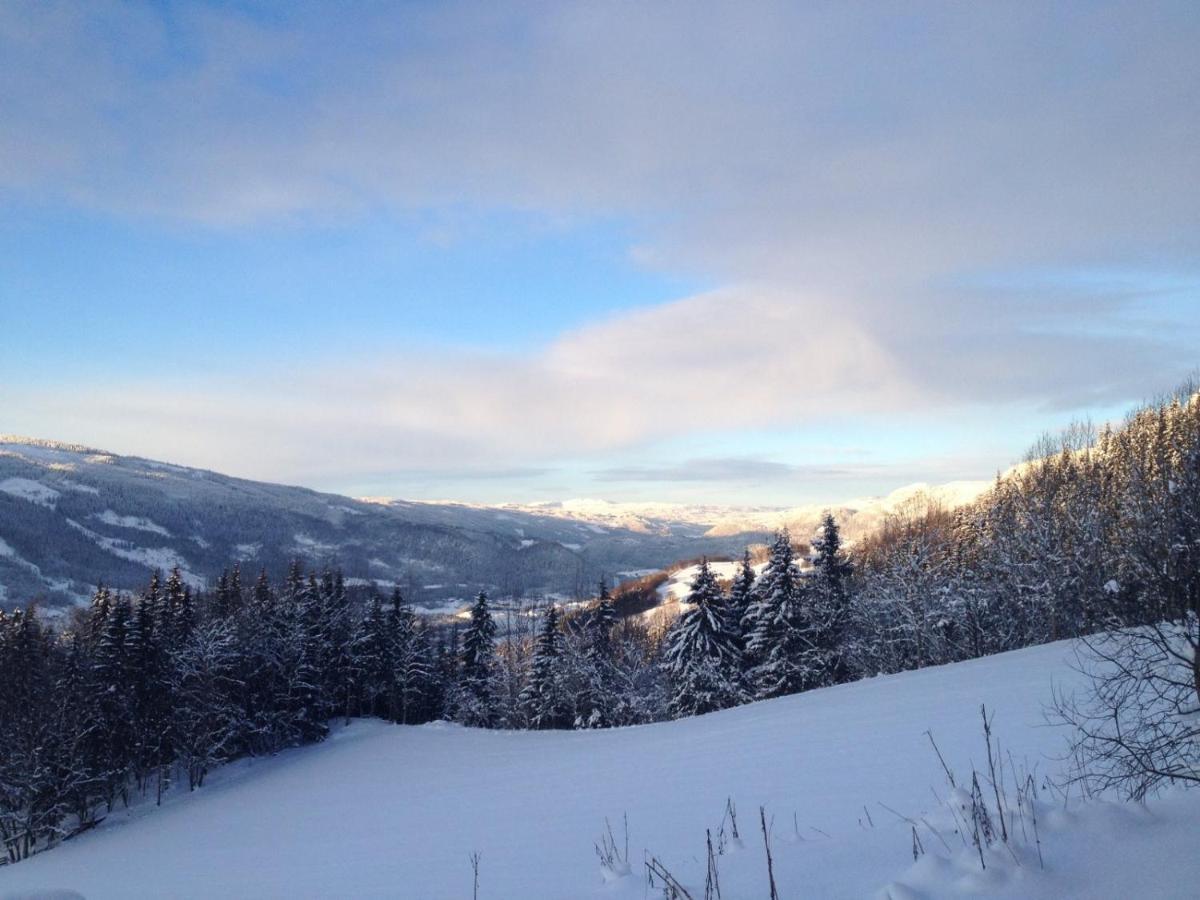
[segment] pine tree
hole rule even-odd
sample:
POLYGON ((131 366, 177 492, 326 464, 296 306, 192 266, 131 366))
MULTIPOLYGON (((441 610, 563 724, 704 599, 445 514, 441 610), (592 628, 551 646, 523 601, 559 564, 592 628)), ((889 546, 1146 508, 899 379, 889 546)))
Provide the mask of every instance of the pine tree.
POLYGON ((745 548, 740 568, 732 583, 727 603, 729 611, 730 622, 737 634, 739 649, 744 650, 746 637, 743 624, 753 600, 757 578, 752 565, 749 549, 745 548))
POLYGON ((368 604, 366 613, 358 622, 351 645, 352 667, 352 679, 357 700, 356 706, 360 714, 382 716, 396 721, 388 702, 395 690, 394 662, 389 647, 387 621, 379 594, 374 594, 368 604))
POLYGON ((166 607, 166 612, 158 617, 168 635, 167 644, 172 649, 180 645, 186 640, 194 621, 190 589, 185 585, 180 568, 177 566, 172 568, 165 585, 163 601, 166 607))
POLYGON ((85 636, 89 651, 94 651, 98 645, 110 612, 112 600, 110 592, 103 584, 99 584, 94 592, 89 610, 85 636))
POLYGON ((31 608, 17 611, 6 620, 0 616, 0 681, 5 686, 0 695, 0 820, 0 835, 11 862, 30 856, 41 840, 58 835, 57 827, 66 810, 58 788, 59 736, 55 731, 52 697, 52 649, 48 638, 31 608))
POLYGON ((329 655, 329 641, 319 583, 311 573, 295 598, 297 643, 291 690, 292 726, 301 742, 320 740, 328 733, 328 720, 333 711, 331 700, 324 692, 326 682, 325 673, 329 655))
POLYGON ((489 607, 486 593, 481 590, 472 606, 470 616, 470 623, 463 633, 456 697, 457 719, 464 724, 480 727, 490 727, 496 722, 497 712, 493 686, 496 626, 489 607))
POLYGON ((590 622, 593 654, 599 660, 611 661, 613 652, 612 643, 612 632, 620 620, 611 596, 606 579, 602 578, 599 584, 598 598, 590 622))
POLYGON ((167 683, 168 663, 162 644, 163 636, 154 618, 154 607, 143 598, 137 605, 131 629, 127 635, 131 711, 134 727, 134 775, 139 787, 144 790, 149 780, 153 778, 159 801, 168 782, 170 763, 174 760, 173 733, 169 714, 171 702, 167 683))
POLYGON ((351 646, 353 633, 349 603, 341 571, 331 572, 327 569, 322 576, 319 594, 322 608, 321 615, 325 637, 322 693, 331 715, 340 714, 348 719, 353 695, 351 646))
POLYGON ((106 772, 106 802, 111 810, 117 797, 128 803, 128 780, 134 768, 136 751, 136 733, 130 693, 132 669, 128 641, 133 622, 132 606, 128 597, 123 595, 115 600, 106 617, 95 652, 94 672, 103 727, 107 742, 105 750, 106 772))
POLYGON ((807 654, 808 679, 810 686, 841 684, 850 679, 849 652, 849 636, 850 616, 848 588, 852 568, 842 550, 839 528, 832 514, 827 511, 822 520, 820 536, 814 541, 813 574, 808 586, 808 641, 811 646, 807 654))
POLYGON ((771 550, 771 556, 745 620, 749 627, 746 642, 746 652, 754 663, 749 675, 757 700, 798 692, 808 687, 808 670, 803 657, 810 646, 806 636, 809 629, 803 610, 803 592, 788 531, 783 530, 776 535, 771 550))
POLYGON ((569 727, 573 718, 570 700, 565 688, 564 658, 564 644, 557 608, 552 603, 547 607, 542 627, 536 642, 528 678, 518 700, 522 715, 533 729, 557 729, 569 727))
POLYGON ((728 707, 744 701, 746 697, 741 685, 741 654, 737 631, 725 598, 705 558, 701 563, 686 599, 688 606, 668 633, 663 664, 670 681, 669 713, 674 717, 700 714, 728 707))
POLYGON ((95 689, 86 658, 86 649, 79 635, 74 633, 69 639, 63 667, 54 688, 58 712, 55 729, 60 745, 58 791, 67 813, 74 816, 78 828, 86 828, 95 823, 98 804, 103 791, 105 770, 103 755, 105 749, 102 730, 103 725, 95 700, 95 689))
POLYGON ((244 648, 240 671, 241 718, 244 724, 243 735, 245 750, 252 754, 273 753, 287 745, 292 738, 288 708, 288 664, 296 656, 291 652, 294 624, 279 602, 266 571, 262 570, 257 576, 251 597, 236 618, 239 643, 244 648))
POLYGON ((226 618, 233 612, 233 606, 229 589, 229 578, 228 571, 223 569, 217 580, 213 595, 213 606, 214 614, 220 618, 226 618))
POLYGON ((613 710, 617 703, 616 692, 618 677, 616 662, 617 649, 614 635, 620 620, 606 580, 600 579, 597 602, 586 619, 586 625, 578 639, 569 643, 566 652, 567 680, 574 698, 575 714, 574 726, 591 728, 606 727, 613 723, 613 710))
POLYGON ((402 678, 400 697, 400 721, 406 725, 430 721, 441 716, 441 688, 438 682, 433 650, 426 626, 419 622, 410 607, 404 606, 404 616, 406 636, 402 645, 404 652, 398 659, 402 678))
POLYGON ((227 621, 214 619, 190 630, 182 645, 172 653, 172 718, 176 739, 177 759, 187 773, 189 790, 201 787, 208 772, 231 757, 239 739, 240 716, 231 698, 236 694, 237 651, 232 630, 227 621))

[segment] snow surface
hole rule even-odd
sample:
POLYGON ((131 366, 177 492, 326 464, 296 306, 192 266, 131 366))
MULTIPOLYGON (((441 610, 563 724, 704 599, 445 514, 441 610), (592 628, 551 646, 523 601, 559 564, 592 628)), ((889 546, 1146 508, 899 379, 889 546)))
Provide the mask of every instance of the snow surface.
POLYGON ((15 549, 4 540, 0 538, 0 556, 30 571, 40 578, 42 574, 40 567, 27 561, 17 553, 15 549))
POLYGON ((190 570, 186 559, 176 551, 168 547, 147 548, 135 546, 131 542, 107 537, 89 529, 72 519, 67 518, 67 524, 87 537, 108 553, 144 566, 149 570, 167 571, 178 567, 185 582, 194 588, 201 589, 205 588, 205 579, 190 570))
MULTIPOLYGON (((690 592, 692 583, 699 572, 700 566, 698 564, 671 571, 668 580, 658 587, 657 592, 664 602, 681 602, 690 592)), ((718 581, 732 581, 740 571, 743 562, 739 561, 709 561, 709 569, 718 581)), ((766 561, 752 566, 757 576, 766 568, 766 561)))
POLYGON ((102 827, 16 866, 0 868, 0 896, 40 890, 76 891, 90 899, 155 897, 351 897, 460 898, 471 895, 470 852, 480 852, 480 898, 648 898, 640 873, 646 849, 703 897, 705 828, 717 829, 728 796, 738 805, 743 847, 720 858, 723 896, 732 900, 767 896, 757 808, 765 804, 772 826, 776 878, 783 898, 887 897, 1158 898, 1192 897, 1200 867, 1194 844, 1200 828, 1200 792, 1165 797, 1147 808, 1088 804, 1047 813, 1041 827, 1046 870, 1024 853, 1020 864, 993 859, 986 876, 959 846, 950 853, 925 834, 930 854, 913 864, 910 828, 879 805, 912 817, 937 807, 930 789, 945 790, 945 780, 923 732, 931 728, 950 766, 964 770, 983 755, 977 708, 986 701, 1007 755, 1052 774, 1063 735, 1044 725, 1041 710, 1053 682, 1070 683, 1069 646, 1056 644, 960 664, 875 679, 671 723, 607 731, 544 733, 479 731, 441 723, 413 728, 359 720, 320 745, 229 766, 198 793, 174 795, 161 810, 148 804, 111 817, 102 827), (609 818, 622 844, 621 815, 628 815, 632 875, 604 884, 593 847, 609 818))
POLYGON ((170 532, 163 527, 144 517, 121 515, 112 510, 108 509, 94 516, 100 521, 115 526, 158 534, 162 536, 171 537, 170 532))
POLYGON ((36 481, 19 477, 10 477, 0 481, 0 492, 26 500, 32 503, 53 509, 61 493, 48 486, 36 481))
MULTIPOLYGON (((83 484, 67 479, 62 479, 57 483, 61 486, 73 491, 81 493, 85 493, 99 496, 100 490, 93 486, 83 484)), ((50 468, 57 468, 53 464, 50 468)))

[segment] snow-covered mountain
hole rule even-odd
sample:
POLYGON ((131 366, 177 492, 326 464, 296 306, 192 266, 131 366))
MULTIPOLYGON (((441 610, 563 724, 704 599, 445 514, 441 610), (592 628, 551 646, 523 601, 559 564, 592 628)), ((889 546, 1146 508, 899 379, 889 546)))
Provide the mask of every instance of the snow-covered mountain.
POLYGON ((993 485, 992 481, 972 480, 936 485, 921 482, 907 485, 880 497, 866 497, 829 504, 813 504, 791 507, 735 507, 662 503, 618 503, 597 499, 574 499, 558 502, 527 505, 510 505, 500 508, 650 534, 688 534, 693 536, 722 537, 754 532, 765 533, 787 526, 797 538, 806 538, 813 533, 826 510, 833 511, 841 524, 843 535, 851 540, 876 528, 886 516, 899 510, 907 503, 940 505, 951 509, 972 501, 993 485))
POLYGON ((645 530, 550 515, 540 511, 398 501, 366 502, 307 489, 259 482, 79 446, 22 438, 0 438, 0 602, 10 605, 41 597, 52 607, 84 599, 98 582, 130 590, 145 583, 150 569, 179 566, 191 584, 202 587, 235 559, 253 573, 263 566, 276 576, 297 556, 314 566, 339 565, 353 584, 400 585, 415 605, 436 608, 466 598, 482 588, 504 595, 547 593, 573 597, 591 588, 602 575, 661 567, 689 555, 735 553, 762 534, 705 536, 705 529, 683 525, 667 530, 645 530))
POLYGON ((1052 688, 1078 684, 1069 644, 1058 643, 941 667, 880 677, 671 722, 627 728, 570 732, 476 730, 440 722, 414 727, 359 720, 321 744, 228 765, 192 795, 185 784, 156 809, 153 794, 127 812, 119 807, 99 827, 19 864, 0 867, 0 897, 75 898, 457 898, 473 896, 472 853, 479 853, 479 898, 644 900, 664 893, 646 884, 644 862, 655 857, 697 900, 705 896, 707 828, 723 898, 769 897, 762 824, 769 829, 775 881, 783 898, 925 898, 984 897, 1033 900, 1194 898, 1200 864, 1195 848, 1200 822, 1200 791, 1172 793, 1142 805, 1079 801, 1078 790, 1065 797, 1045 785, 1063 773, 1063 734, 1042 718, 1052 688), (927 735, 964 784, 986 755, 979 725, 979 705, 985 702, 1005 751, 1008 843, 992 843, 982 859, 952 802, 967 794, 950 788, 927 735), (593 848, 611 827, 620 863, 603 872, 593 848), (1036 796, 1012 803, 1017 772, 1032 772, 1036 796), (732 835, 728 803, 736 807, 740 838, 732 835))

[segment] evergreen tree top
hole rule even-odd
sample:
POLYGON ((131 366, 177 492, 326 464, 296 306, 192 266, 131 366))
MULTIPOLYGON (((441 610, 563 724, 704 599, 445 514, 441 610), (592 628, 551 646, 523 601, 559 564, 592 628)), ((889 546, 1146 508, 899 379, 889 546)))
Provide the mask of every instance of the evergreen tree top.
POLYGON ((814 566, 824 578, 837 580, 850 574, 851 566, 842 550, 842 546, 839 527, 832 513, 827 511, 823 517, 820 535, 813 541, 814 554, 814 566))
POLYGON ((489 608, 486 592, 480 591, 471 609, 471 619, 462 636, 462 662, 465 670, 470 674, 486 669, 494 653, 494 642, 497 628, 489 608))

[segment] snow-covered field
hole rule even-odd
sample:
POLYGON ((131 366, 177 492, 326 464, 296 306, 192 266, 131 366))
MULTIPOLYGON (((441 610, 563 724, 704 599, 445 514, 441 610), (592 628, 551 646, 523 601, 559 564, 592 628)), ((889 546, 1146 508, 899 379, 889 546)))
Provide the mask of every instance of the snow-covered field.
POLYGON ((443 724, 411 727, 357 721, 322 745, 228 767, 196 794, 174 796, 162 810, 146 807, 113 816, 97 830, 16 866, 0 868, 0 897, 41 890, 75 891, 91 900, 146 897, 459 898, 472 896, 470 853, 481 853, 479 898, 653 898, 642 877, 643 853, 654 854, 700 898, 705 878, 705 828, 716 832, 729 797, 738 805, 743 847, 718 858, 724 900, 768 897, 757 808, 765 804, 772 829, 776 879, 783 898, 994 896, 1016 898, 1195 898, 1200 793, 1168 795, 1143 808, 1045 799, 1040 830, 1045 868, 1039 866, 1033 843, 991 853, 987 872, 946 825, 932 791, 946 795, 946 780, 923 732, 931 728, 950 766, 964 771, 984 760, 978 705, 987 703, 1006 755, 1044 775, 1058 772, 1062 734, 1043 724, 1042 709, 1053 683, 1071 682, 1067 644, 1056 644, 940 668, 880 678, 671 723, 600 732, 524 733, 476 731, 443 724), (608 817, 623 846, 622 816, 628 817, 631 875, 605 884, 593 847, 608 817), (940 826, 948 847, 923 827, 924 858, 912 863, 912 828, 882 807, 940 826))

